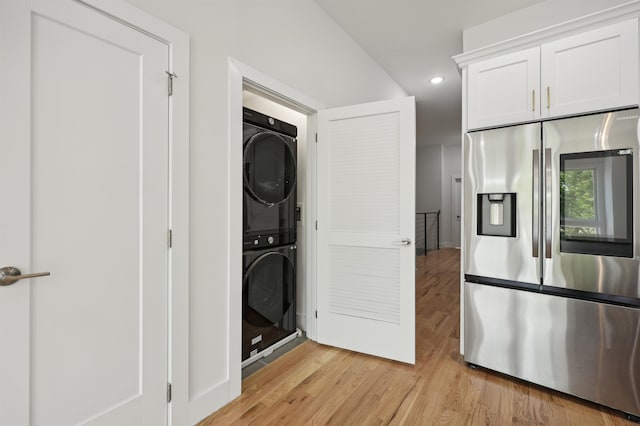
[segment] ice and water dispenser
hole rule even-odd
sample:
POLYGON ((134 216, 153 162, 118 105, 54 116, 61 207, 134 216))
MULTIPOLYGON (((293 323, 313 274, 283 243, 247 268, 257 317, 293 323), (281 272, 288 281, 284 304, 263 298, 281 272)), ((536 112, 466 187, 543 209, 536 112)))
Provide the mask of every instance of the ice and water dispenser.
POLYGON ((491 236, 516 237, 516 193, 485 193, 477 195, 477 234, 491 236))

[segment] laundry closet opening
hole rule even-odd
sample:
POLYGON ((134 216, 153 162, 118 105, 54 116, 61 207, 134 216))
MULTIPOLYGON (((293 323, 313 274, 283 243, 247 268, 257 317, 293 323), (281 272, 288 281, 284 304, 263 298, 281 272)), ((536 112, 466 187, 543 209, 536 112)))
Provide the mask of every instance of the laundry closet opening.
MULTIPOLYGON (((415 364, 415 166, 415 98, 405 97, 327 108, 319 102, 231 58, 229 64, 229 158, 230 170, 228 255, 229 275, 228 360, 231 395, 241 394, 243 317, 242 307, 255 298, 243 293, 243 271, 252 272, 245 253, 250 250, 255 259, 257 249, 279 246, 279 253, 269 255, 281 267, 277 275, 295 277, 296 327, 305 331, 308 338, 323 344, 408 363, 415 364), (256 133, 255 122, 285 130, 284 135, 279 135, 283 152, 292 151, 291 133, 296 134, 296 207, 301 207, 300 222, 296 221, 295 258, 295 273, 281 271, 291 265, 294 258, 291 242, 281 243, 280 237, 286 238, 286 232, 277 231, 269 245, 269 238, 247 239, 247 251, 244 246, 243 202, 247 200, 255 206, 260 192, 269 188, 254 188, 255 193, 245 197, 245 180, 252 184, 255 176, 244 176, 245 168, 243 144, 244 108, 249 108, 254 114, 251 132, 256 133), (269 109, 258 110, 261 105, 270 105, 269 109), (376 292, 368 291, 374 285, 376 292)), ((289 186, 287 179, 287 160, 283 160, 286 169, 271 184, 276 187, 281 184, 282 195, 289 186)), ((278 310, 265 310, 265 323, 278 318, 278 310)), ((264 333, 248 339, 249 345, 266 340, 264 333)), ((281 310, 287 305, 281 298, 274 305, 281 310)), ((264 193, 264 200, 276 204, 271 195, 264 193)), ((255 163, 264 156, 251 154, 255 163)))
POLYGON ((304 341, 307 329, 307 295, 310 290, 306 280, 308 251, 306 234, 308 225, 306 212, 309 196, 307 188, 308 126, 308 116, 283 104, 278 98, 244 82, 243 87, 243 127, 242 146, 243 211, 242 242, 242 364, 244 377, 256 371, 278 355, 304 341))

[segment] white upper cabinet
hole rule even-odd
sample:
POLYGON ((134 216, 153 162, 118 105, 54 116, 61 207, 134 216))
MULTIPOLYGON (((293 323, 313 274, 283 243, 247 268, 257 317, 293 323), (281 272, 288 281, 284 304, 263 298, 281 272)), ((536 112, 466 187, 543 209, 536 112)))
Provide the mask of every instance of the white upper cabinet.
POLYGON ((638 60, 638 20, 635 18, 546 43, 536 47, 469 64, 467 74, 467 129, 475 129, 630 106, 638 104, 638 60))
POLYGON ((471 64, 468 68, 468 129, 532 120, 539 117, 539 102, 540 68, 540 47, 533 48, 471 64))
POLYGON ((542 117, 552 117, 614 108, 638 104, 638 20, 633 19, 544 44, 541 48, 541 59, 542 63, 541 80, 544 106, 542 110, 542 117))

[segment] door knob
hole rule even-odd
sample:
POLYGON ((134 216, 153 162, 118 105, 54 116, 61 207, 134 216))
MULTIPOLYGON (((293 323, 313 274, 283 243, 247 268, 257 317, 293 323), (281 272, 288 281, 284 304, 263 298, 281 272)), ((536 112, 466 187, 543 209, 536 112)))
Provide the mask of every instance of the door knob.
POLYGON ((400 241, 393 242, 393 244, 400 245, 402 245, 407 246, 411 244, 411 239, 409 238, 404 238, 400 241))
POLYGON ((0 268, 0 286, 5 286, 13 284, 18 281, 22 279, 32 278, 44 276, 49 276, 50 272, 35 273, 27 274, 23 275, 19 269, 14 267, 9 266, 7 267, 0 268))

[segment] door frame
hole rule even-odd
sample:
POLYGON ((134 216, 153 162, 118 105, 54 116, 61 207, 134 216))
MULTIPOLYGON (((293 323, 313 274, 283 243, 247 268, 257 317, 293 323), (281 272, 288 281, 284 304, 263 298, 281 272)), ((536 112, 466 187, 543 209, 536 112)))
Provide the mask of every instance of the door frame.
POLYGON ((280 104, 307 116, 307 165, 305 190, 307 197, 304 215, 305 225, 305 254, 306 267, 305 276, 306 294, 305 307, 307 335, 310 339, 315 340, 316 321, 315 315, 316 299, 316 238, 315 227, 311 226, 317 218, 316 195, 316 149, 315 144, 317 128, 317 111, 325 108, 323 104, 303 94, 281 82, 229 56, 228 62, 229 106, 229 126, 228 153, 229 175, 227 257, 229 298, 228 303, 228 370, 230 386, 229 401, 241 394, 242 286, 236 284, 242 282, 242 243, 239 237, 242 233, 243 189, 242 166, 242 126, 243 88, 247 86, 280 104))
MULTIPOLYGON (((176 386, 172 403, 168 405, 168 420, 170 424, 186 424, 188 411, 188 344, 189 206, 189 38, 187 34, 155 18, 121 0, 72 0, 78 3, 167 45, 169 52, 168 71, 178 75, 174 88, 173 96, 168 97, 169 131, 169 151, 168 210, 169 226, 173 233, 173 248, 169 251, 168 292, 169 315, 168 324, 168 356, 167 379, 176 386)), ((15 41, 15 37, 2 37, 7 40, 4 50, 14 55, 14 65, 0 70, 0 76, 10 90, 29 92, 29 72, 15 72, 30 68, 30 55, 26 55, 30 40, 15 41)), ((13 105, 7 114, 12 124, 3 129, 3 135, 30 141, 31 97, 19 100, 19 105, 13 105)), ((9 27, 2 24, 8 20, 16 20, 30 32, 29 16, 32 12, 29 1, 10 6, 10 13, 0 17, 0 27, 9 27)), ((28 292, 28 285, 23 290, 28 292)), ((29 402, 21 401, 28 406, 29 402)))

